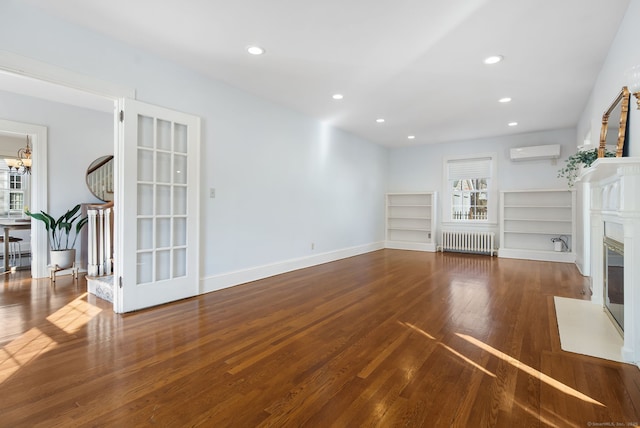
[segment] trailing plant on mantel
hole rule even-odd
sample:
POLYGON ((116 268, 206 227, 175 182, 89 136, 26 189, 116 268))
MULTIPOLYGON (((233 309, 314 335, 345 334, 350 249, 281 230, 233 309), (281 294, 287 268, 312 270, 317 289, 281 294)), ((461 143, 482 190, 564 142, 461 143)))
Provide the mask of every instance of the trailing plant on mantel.
MULTIPOLYGON (((565 166, 558 171, 558 178, 566 178, 568 182, 568 187, 573 187, 574 183, 581 171, 581 167, 589 167, 598 157, 598 147, 592 150, 580 151, 568 157, 565 161, 566 162, 565 166)), ((605 150, 605 157, 615 157, 615 153, 605 150)))

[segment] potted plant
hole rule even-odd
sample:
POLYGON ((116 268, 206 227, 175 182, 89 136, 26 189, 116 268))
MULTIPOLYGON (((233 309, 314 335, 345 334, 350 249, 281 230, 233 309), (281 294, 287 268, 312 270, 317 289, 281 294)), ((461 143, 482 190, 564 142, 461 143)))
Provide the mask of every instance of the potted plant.
POLYGON ((50 215, 43 211, 39 213, 32 213, 25 209, 25 214, 35 219, 43 222, 48 233, 50 248, 50 252, 51 266, 63 269, 72 267, 75 261, 75 244, 78 236, 81 230, 88 222, 88 218, 77 214, 82 205, 78 204, 56 220, 50 215), (73 239, 70 238, 73 233, 73 239), (75 222, 75 228, 73 227, 75 222))
MULTIPOLYGON (((568 157, 565 161, 566 162, 565 166, 558 171, 558 177, 561 178, 563 177, 567 179, 569 187, 573 187, 574 183, 583 167, 589 167, 598 157, 598 148, 590 150, 580 151, 568 157)), ((605 157, 615 157, 615 153, 605 150, 605 157)))

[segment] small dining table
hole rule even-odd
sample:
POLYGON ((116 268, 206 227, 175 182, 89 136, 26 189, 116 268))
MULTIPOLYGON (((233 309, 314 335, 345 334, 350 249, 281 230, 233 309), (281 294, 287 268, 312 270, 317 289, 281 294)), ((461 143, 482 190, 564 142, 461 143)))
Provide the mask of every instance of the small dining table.
POLYGON ((10 271, 9 256, 10 230, 31 229, 31 221, 29 220, 22 221, 10 220, 0 220, 0 227, 2 227, 4 231, 4 268, 5 268, 4 272, 10 271))

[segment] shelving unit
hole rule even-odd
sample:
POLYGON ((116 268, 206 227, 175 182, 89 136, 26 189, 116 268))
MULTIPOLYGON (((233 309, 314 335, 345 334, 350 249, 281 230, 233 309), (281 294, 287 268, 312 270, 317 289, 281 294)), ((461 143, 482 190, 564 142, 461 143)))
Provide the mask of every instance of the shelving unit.
POLYGON ((575 252, 572 248, 576 231, 575 226, 575 210, 576 200, 575 191, 565 190, 520 190, 518 191, 502 191, 500 199, 500 248, 498 252, 499 257, 573 263, 575 259, 575 252), (556 252, 554 239, 564 238, 568 247, 556 252))
POLYGON ((423 193, 390 193, 386 195, 386 237, 385 248, 427 251, 435 251, 436 247, 435 241, 436 205, 437 196, 436 192, 425 192, 423 193))

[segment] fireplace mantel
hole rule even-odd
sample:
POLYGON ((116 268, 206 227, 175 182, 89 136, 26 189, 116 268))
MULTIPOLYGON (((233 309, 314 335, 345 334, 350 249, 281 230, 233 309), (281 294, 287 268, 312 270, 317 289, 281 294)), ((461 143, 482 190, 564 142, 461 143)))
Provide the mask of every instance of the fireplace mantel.
POLYGON ((621 352, 623 360, 640 365, 640 262, 640 199, 640 157, 628 157, 626 158, 603 158, 596 160, 590 168, 585 169, 578 181, 589 183, 591 190, 590 222, 591 226, 591 281, 593 293, 592 302, 603 306, 604 280, 604 259, 603 240, 606 235, 624 244, 624 344, 621 352))

